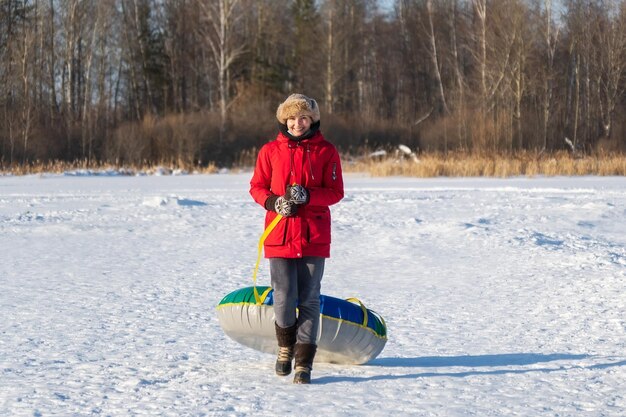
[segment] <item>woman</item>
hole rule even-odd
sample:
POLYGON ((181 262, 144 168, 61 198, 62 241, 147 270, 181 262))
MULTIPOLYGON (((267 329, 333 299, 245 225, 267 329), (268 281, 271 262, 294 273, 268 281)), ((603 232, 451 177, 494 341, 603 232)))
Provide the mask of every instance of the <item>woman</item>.
POLYGON ((279 350, 275 367, 277 375, 289 375, 292 369, 292 361, 295 355, 295 370, 294 383, 310 384, 312 365, 317 348, 316 344, 320 315, 320 291, 325 261, 330 255, 331 231, 331 219, 329 206, 340 201, 344 196, 342 172, 339 155, 334 146, 324 138, 320 130, 320 112, 316 101, 301 94, 291 94, 278 108, 276 114, 279 124, 279 132, 275 140, 264 145, 260 150, 251 183, 250 193, 256 202, 266 208, 265 227, 279 214, 284 217, 267 237, 264 243, 265 257, 269 258, 275 317, 276 334, 279 350))

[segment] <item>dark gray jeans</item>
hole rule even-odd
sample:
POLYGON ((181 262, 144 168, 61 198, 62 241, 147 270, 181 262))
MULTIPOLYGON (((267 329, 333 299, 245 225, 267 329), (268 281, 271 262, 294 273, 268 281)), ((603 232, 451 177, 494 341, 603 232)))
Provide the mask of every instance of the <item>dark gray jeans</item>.
POLYGON ((320 315, 320 291, 325 262, 325 258, 319 257, 305 257, 301 258, 269 258, 270 267, 271 283, 273 290, 273 299, 276 325, 284 328, 292 326, 298 322, 297 343, 316 344, 320 315), (298 315, 296 318, 296 305, 298 309, 298 315))

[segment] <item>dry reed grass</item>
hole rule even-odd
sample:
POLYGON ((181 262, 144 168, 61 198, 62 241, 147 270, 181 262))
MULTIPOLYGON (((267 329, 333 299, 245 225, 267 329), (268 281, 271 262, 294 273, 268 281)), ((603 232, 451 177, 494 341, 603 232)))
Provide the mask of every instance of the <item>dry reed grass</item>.
POLYGON ((394 156, 383 160, 364 157, 360 158, 346 158, 344 165, 344 172, 367 172, 374 176, 451 177, 490 177, 533 176, 573 176, 592 175, 607 176, 611 175, 622 176, 626 175, 626 156, 622 154, 598 155, 594 156, 574 157, 564 152, 550 155, 525 152, 509 155, 477 155, 464 153, 434 154, 421 155, 416 162, 409 158, 400 159, 394 156))
MULTIPOLYGON (((343 167, 345 172, 355 172, 368 173, 373 176, 450 177, 572 176, 592 175, 607 176, 626 176, 626 155, 619 153, 574 157, 568 153, 541 154, 526 152, 507 155, 486 155, 459 153, 438 154, 434 153, 420 155, 417 161, 410 158, 389 157, 382 159, 365 156, 356 157, 344 156, 343 167)), ((113 170, 132 175, 139 173, 148 173, 180 170, 188 172, 215 173, 220 169, 214 164, 198 167, 181 160, 174 163, 148 163, 122 166, 111 163, 83 161, 70 162, 58 161, 17 164, 10 166, 0 166, 0 174, 23 175, 49 173, 60 173, 76 170, 106 171, 113 170)), ((257 150, 241 152, 236 164, 237 168, 247 169, 254 165, 257 150)))
POLYGON ((176 163, 146 163, 142 165, 130 164, 118 164, 81 160, 72 162, 62 161, 55 161, 43 162, 37 161, 26 164, 16 164, 9 166, 0 166, 0 175, 28 175, 49 173, 58 174, 79 170, 98 172, 115 171, 122 174, 131 175, 136 175, 141 173, 150 174, 157 172, 168 172, 181 171, 203 173, 216 173, 220 169, 214 164, 210 164, 206 166, 196 166, 180 161, 176 163))

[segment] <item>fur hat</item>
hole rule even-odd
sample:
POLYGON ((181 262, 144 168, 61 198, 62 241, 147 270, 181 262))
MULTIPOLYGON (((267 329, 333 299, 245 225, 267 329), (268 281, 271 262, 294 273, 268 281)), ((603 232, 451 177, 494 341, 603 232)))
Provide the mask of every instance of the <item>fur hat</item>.
POLYGON ((276 113, 276 117, 281 124, 286 124, 289 117, 304 115, 310 117, 313 123, 320 121, 320 111, 316 101, 302 94, 291 94, 284 102, 278 106, 276 113))

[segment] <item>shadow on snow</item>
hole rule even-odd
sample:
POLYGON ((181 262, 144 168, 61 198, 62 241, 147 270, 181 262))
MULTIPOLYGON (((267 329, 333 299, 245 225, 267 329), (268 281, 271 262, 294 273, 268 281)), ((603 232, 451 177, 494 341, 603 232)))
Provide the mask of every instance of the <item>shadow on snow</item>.
POLYGON ((511 366, 530 365, 540 363, 564 360, 581 360, 591 357, 587 355, 554 354, 519 353, 515 354, 502 354, 470 356, 469 355, 445 357, 445 356, 409 358, 378 358, 366 364, 372 366, 395 367, 471 367, 502 366, 511 366))
POLYGON ((363 366, 369 367, 392 368, 439 368, 460 367, 473 368, 496 367, 508 367, 503 369, 480 370, 472 369, 456 372, 428 372, 404 374, 394 374, 367 376, 328 376, 315 379, 315 384, 322 384, 342 382, 361 382, 382 380, 409 379, 436 377, 454 377, 461 378, 473 376, 516 374, 522 374, 534 372, 551 372, 566 371, 572 369, 578 369, 589 370, 625 366, 626 360, 621 361, 586 365, 580 365, 573 363, 566 363, 553 367, 509 368, 561 361, 577 361, 586 359, 599 358, 589 355, 521 353, 515 354, 499 354, 491 355, 435 357, 399 358, 385 357, 376 359, 363 366))

